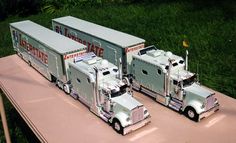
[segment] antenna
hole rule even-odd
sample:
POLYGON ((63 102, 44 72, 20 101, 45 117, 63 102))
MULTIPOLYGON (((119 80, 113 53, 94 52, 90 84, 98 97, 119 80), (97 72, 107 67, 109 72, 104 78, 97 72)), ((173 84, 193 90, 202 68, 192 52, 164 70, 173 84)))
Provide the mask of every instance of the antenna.
POLYGON ((185 65, 185 69, 187 72, 188 68, 188 50, 186 50, 186 54, 185 65))
POLYGON ((199 63, 197 63, 197 74, 196 72, 197 79, 198 84, 199 82, 199 63))
POLYGON ((120 57, 119 59, 119 79, 122 79, 122 75, 123 77, 122 72, 122 61, 120 57))

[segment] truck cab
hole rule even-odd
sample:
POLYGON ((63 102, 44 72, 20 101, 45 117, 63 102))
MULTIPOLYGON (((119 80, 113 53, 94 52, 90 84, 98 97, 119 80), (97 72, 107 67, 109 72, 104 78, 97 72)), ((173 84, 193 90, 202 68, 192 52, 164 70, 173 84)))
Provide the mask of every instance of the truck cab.
POLYGON ((132 66, 132 70, 133 84, 134 88, 142 91, 148 94, 156 99, 156 101, 177 111, 185 113, 187 117, 192 120, 199 121, 204 118, 210 115, 219 110, 219 105, 218 101, 215 97, 213 92, 206 88, 200 85, 197 79, 196 74, 189 71, 185 70, 185 62, 183 58, 173 54, 170 52, 166 52, 162 50, 158 50, 155 46, 150 46, 141 51, 137 54, 133 56, 132 66))
POLYGON ((105 121, 111 124, 114 129, 119 133, 124 135, 141 127, 149 123, 150 121, 150 116, 146 108, 138 101, 133 97, 129 87, 126 80, 119 78, 119 71, 117 67, 106 60, 99 57, 92 53, 87 53, 86 55, 80 56, 76 58, 74 63, 69 64, 70 71, 71 87, 71 95, 85 104, 95 114, 101 118, 105 121))

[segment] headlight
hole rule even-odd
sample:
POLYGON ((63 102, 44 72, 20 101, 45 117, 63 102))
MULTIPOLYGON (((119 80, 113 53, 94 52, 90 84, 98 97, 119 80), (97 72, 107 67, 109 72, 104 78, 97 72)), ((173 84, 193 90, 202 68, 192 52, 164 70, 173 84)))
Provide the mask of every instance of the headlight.
POLYGON ((147 114, 149 112, 146 110, 144 110, 144 114, 147 114))
POLYGON ((201 109, 205 108, 206 106, 206 102, 204 101, 201 107, 201 109))

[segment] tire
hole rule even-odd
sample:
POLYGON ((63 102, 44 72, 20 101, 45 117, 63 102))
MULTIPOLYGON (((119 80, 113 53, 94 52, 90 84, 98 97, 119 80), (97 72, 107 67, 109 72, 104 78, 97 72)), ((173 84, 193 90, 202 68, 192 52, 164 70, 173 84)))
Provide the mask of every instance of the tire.
POLYGON ((112 124, 113 129, 118 133, 123 135, 123 128, 120 122, 118 121, 120 120, 114 119, 114 120, 112 124))
POLYGON ((199 115, 197 113, 194 108, 190 107, 188 107, 185 112, 186 116, 190 119, 197 122, 198 120, 199 115))
POLYGON ((70 94, 70 89, 68 84, 64 84, 63 87, 63 89, 66 94, 70 94))
POLYGON ((32 66, 31 61, 28 61, 28 65, 31 67, 32 66))

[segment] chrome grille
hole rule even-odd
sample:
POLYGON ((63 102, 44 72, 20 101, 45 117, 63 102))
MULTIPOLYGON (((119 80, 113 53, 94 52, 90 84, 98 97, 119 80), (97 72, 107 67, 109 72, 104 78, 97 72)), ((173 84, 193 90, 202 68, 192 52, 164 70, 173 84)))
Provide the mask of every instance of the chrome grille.
POLYGON ((207 97, 206 102, 206 110, 207 110, 211 109, 214 105, 215 101, 215 99, 214 95, 210 95, 212 96, 207 97))
POLYGON ((132 120, 133 125, 134 124, 142 120, 143 120, 144 116, 144 112, 143 105, 142 107, 138 107, 132 110, 131 116, 132 120))

